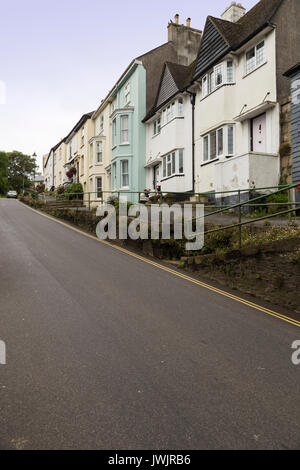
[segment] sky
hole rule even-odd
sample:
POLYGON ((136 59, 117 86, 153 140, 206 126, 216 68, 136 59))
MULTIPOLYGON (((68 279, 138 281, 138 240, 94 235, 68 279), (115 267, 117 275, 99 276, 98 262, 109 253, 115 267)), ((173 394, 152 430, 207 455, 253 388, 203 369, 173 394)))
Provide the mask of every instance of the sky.
MULTIPOLYGON (((139 0, 114 0, 114 2, 97 0, 0 0, 0 150, 9 151, 18 150, 31 156, 35 152, 38 156, 37 162, 41 165, 42 157, 70 131, 83 114, 95 110, 133 58, 167 42, 167 27, 169 20, 173 20, 176 13, 180 15, 179 23, 185 23, 186 18, 191 17, 192 21, 191 26, 203 30, 207 15, 219 17, 232 0, 214 0, 210 2, 198 0, 152 0, 146 3, 139 0)), ((240 0, 244 7, 248 10, 259 0, 240 0)))

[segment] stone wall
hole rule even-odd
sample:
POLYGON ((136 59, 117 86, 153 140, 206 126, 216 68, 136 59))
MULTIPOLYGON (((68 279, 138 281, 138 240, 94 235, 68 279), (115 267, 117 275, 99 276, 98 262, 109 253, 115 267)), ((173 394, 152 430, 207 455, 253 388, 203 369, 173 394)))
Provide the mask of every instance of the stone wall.
POLYGON ((286 239, 254 247, 246 247, 240 250, 236 250, 225 253, 219 254, 204 255, 193 258, 181 258, 188 268, 198 272, 202 277, 206 277, 232 289, 236 289, 243 292, 281 306, 291 310, 300 311, 300 238, 286 239))
POLYGON ((281 125, 281 144, 280 148, 281 166, 281 183, 292 184, 292 147, 291 124, 291 101, 289 97, 280 103, 281 107, 280 123, 281 125))

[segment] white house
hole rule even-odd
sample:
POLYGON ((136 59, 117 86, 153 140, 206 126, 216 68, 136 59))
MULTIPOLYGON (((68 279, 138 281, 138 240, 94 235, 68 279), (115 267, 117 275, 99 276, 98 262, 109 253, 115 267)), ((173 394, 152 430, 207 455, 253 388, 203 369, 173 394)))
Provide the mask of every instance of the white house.
POLYGON ((146 124, 146 158, 145 165, 147 189, 155 191, 159 185, 163 193, 184 193, 193 192, 193 151, 192 138, 193 134, 192 109, 194 95, 185 91, 188 84, 193 66, 185 66, 167 62, 164 67, 155 103, 153 107, 144 120, 146 124))
POLYGON ((286 92, 281 87, 282 82, 278 80, 281 64, 279 60, 280 54, 284 54, 283 46, 287 39, 285 35, 289 34, 292 41, 291 47, 296 55, 296 45, 299 40, 299 35, 295 29, 294 40, 287 26, 283 27, 284 18, 287 19, 286 12, 289 7, 299 9, 299 4, 291 0, 262 0, 247 13, 241 5, 233 2, 220 19, 208 16, 194 72, 193 83, 189 90, 196 91, 195 128, 195 192, 216 192, 278 185, 280 180, 280 108, 279 99, 286 92))

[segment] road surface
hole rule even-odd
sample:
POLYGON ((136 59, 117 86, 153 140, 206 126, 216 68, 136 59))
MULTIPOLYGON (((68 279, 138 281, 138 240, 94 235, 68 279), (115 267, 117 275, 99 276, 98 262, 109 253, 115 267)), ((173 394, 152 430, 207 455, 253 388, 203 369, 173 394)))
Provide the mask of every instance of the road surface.
POLYGON ((7 344, 7 365, 0 366, 0 449, 231 449, 300 449, 300 408, 299 403, 300 367, 291 363, 291 344, 300 338, 300 328, 206 289, 87 237, 34 212, 17 201, 0 199, 0 339, 7 344))

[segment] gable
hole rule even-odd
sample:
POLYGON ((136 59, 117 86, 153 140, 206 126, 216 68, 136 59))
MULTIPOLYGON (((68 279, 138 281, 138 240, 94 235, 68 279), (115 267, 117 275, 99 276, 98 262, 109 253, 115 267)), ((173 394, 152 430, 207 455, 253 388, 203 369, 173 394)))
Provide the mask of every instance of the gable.
POLYGON ((209 68, 211 64, 215 63, 218 59, 222 58, 229 48, 228 44, 216 28, 210 19, 208 18, 203 35, 198 56, 194 75, 194 79, 196 79, 209 68))
POLYGON ((167 65, 165 67, 164 73, 161 84, 157 100, 156 107, 158 107, 165 102, 175 94, 179 91, 179 90, 171 73, 167 65))

